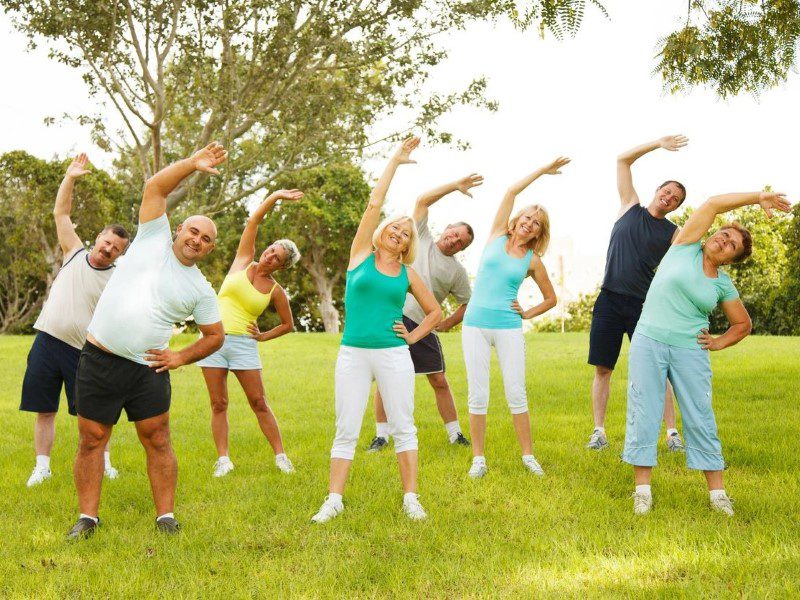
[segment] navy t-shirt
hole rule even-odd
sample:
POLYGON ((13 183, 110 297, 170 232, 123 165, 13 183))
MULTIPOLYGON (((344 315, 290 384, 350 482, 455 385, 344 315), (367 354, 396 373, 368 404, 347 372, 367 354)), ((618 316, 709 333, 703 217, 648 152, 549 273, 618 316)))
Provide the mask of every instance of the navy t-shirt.
POLYGON ((624 215, 617 220, 612 229, 607 255, 605 274, 602 289, 630 296, 644 300, 659 263, 670 247, 672 238, 677 226, 665 218, 659 219, 652 216, 644 206, 637 204, 626 211, 624 215))

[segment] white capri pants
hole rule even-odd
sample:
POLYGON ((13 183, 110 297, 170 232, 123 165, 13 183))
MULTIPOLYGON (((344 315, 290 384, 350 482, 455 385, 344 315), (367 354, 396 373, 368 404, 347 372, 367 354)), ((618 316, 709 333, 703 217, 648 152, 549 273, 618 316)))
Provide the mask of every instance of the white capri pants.
POLYGON ((388 420, 389 433, 394 438, 396 453, 418 449, 417 430, 414 424, 414 405, 415 373, 408 346, 379 349, 360 348, 342 345, 338 354, 335 371, 335 398, 336 432, 331 452, 331 458, 353 459, 360 432, 362 421, 370 396, 371 382, 376 379, 388 420))
POLYGON ((490 369, 491 347, 495 347, 502 374, 506 398, 511 414, 521 414, 528 411, 525 375, 525 344, 522 329, 493 329, 462 326, 462 344, 468 379, 468 405, 470 414, 485 415, 488 411, 490 388, 490 369))

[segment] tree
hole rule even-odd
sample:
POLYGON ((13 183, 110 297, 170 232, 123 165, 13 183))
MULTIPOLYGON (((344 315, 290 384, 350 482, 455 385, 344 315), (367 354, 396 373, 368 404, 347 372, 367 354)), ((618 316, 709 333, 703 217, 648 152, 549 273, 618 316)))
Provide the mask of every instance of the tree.
POLYGON ((785 324, 778 332, 784 335, 800 335, 800 269, 797 265, 800 265, 800 204, 796 204, 793 210, 793 216, 787 225, 784 240, 786 248, 786 263, 788 268, 782 279, 781 287, 777 296, 774 309, 778 315, 782 315, 781 322, 785 324))
MULTIPOLYGON (((564 331, 571 332, 588 332, 591 327, 592 314, 595 302, 600 292, 599 288, 593 292, 585 294, 581 293, 575 301, 569 303, 566 308, 567 317, 564 322, 564 331)), ((541 332, 561 332, 561 319, 558 317, 549 317, 533 323, 535 330, 541 332)))

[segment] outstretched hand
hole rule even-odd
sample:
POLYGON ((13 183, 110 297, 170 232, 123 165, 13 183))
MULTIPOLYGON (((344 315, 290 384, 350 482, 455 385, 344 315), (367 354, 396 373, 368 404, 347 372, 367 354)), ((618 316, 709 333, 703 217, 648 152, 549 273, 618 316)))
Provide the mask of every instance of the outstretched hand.
POLYGON ((659 144, 661 148, 670 151, 676 151, 686 146, 689 140, 686 136, 679 134, 676 135, 666 136, 659 139, 659 144))
POLYGON ((85 153, 81 153, 75 157, 66 170, 65 177, 73 179, 76 179, 85 175, 91 172, 90 170, 86 168, 88 163, 88 157, 85 153))
POLYGON ((554 175, 561 174, 561 168, 571 162, 571 159, 563 156, 560 156, 548 165, 544 166, 542 170, 543 174, 554 175))
POLYGON ((410 155, 413 150, 417 148, 421 140, 416 136, 410 136, 403 141, 396 151, 393 157, 397 162, 399 164, 416 164, 417 161, 411 159, 410 155))
POLYGON ((304 195, 304 193, 298 189, 292 189, 288 190, 283 189, 277 190, 271 193, 268 199, 278 200, 297 201, 301 199, 304 195))
POLYGON ((773 217, 773 210, 778 210, 787 213, 791 210, 791 205, 788 200, 786 200, 784 193, 772 192, 761 192, 759 198, 759 204, 769 219, 773 217))
POLYGON ((461 179, 456 182, 458 191, 471 198, 474 196, 469 191, 471 188, 479 186, 483 184, 483 176, 474 173, 461 179))
POLYGON ((197 151, 191 158, 194 164, 196 170, 206 172, 215 175, 219 175, 219 170, 215 168, 226 160, 227 156, 227 152, 222 145, 216 142, 212 142, 205 147, 197 151))

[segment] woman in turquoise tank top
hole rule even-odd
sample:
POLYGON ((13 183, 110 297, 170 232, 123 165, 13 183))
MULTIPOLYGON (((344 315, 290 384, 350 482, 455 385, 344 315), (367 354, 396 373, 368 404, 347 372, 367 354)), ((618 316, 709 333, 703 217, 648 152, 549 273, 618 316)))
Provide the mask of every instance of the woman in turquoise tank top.
POLYGON ((295 265, 301 256, 292 240, 279 240, 270 245, 254 263, 258 226, 279 200, 296 201, 304 196, 300 190, 278 190, 268 196, 249 218, 240 240, 235 258, 218 294, 222 322, 226 332, 224 347, 197 363, 202 370, 211 401, 211 429, 218 455, 213 471, 214 477, 223 477, 235 468, 229 456, 227 411, 228 401, 227 379, 229 370, 235 374, 257 419, 261 430, 275 453, 275 464, 282 472, 291 473, 295 469, 284 451, 281 435, 276 418, 267 402, 262 377, 262 367, 257 343, 277 338, 294 330, 293 317, 286 293, 273 277, 275 272, 295 265), (282 321, 269 331, 260 332, 255 321, 271 302, 282 321))
POLYGON ((342 495, 353 458, 369 396, 372 380, 376 381, 384 402, 390 432, 393 437, 404 491, 403 510, 413 520, 425 519, 426 515, 417 497, 417 439, 413 416, 414 400, 414 369, 407 346, 428 335, 441 319, 441 310, 432 293, 427 289, 419 275, 410 267, 415 257, 417 242, 416 226, 410 217, 388 218, 379 223, 386 192, 398 166, 411 163, 410 154, 419 144, 419 138, 407 138, 395 152, 372 193, 351 247, 345 290, 345 326, 335 372, 335 397, 336 433, 331 452, 329 495, 312 521, 316 523, 326 522, 343 512, 342 495), (408 292, 414 296, 427 316, 410 334, 402 323, 402 310, 408 292))
POLYGON ((534 181, 543 175, 561 174, 560 168, 569 163, 569 159, 561 157, 533 172, 509 188, 498 208, 486 248, 483 253, 473 291, 463 322, 462 342, 468 379, 468 399, 473 455, 469 476, 479 479, 487 473, 484 447, 489 397, 489 379, 491 348, 496 350, 503 378, 506 398, 511 413, 525 468, 536 475, 543 475, 543 470, 533 455, 525 377, 525 347, 521 319, 529 319, 542 314, 556 305, 556 296, 541 257, 546 250, 550 237, 548 213, 539 205, 530 205, 521 209, 509 220, 516 197, 534 181), (531 276, 543 294, 542 303, 524 311, 516 299, 519 289, 526 276, 531 276))
POLYGON ((712 406, 712 374, 709 351, 718 351, 736 344, 750 333, 751 321, 734 285, 721 266, 746 260, 752 252, 752 237, 748 231, 736 223, 728 223, 700 244, 717 216, 742 206, 759 204, 770 218, 774 209, 789 213, 791 206, 782 193, 752 192, 714 196, 694 211, 678 234, 661 262, 650 287, 629 350, 627 410, 625 445, 622 459, 633 466, 635 485, 633 497, 634 514, 647 514, 652 508, 651 475, 657 460, 657 445, 667 380, 672 384, 682 417, 686 444, 687 468, 705 471, 712 509, 733 517, 732 504, 724 489, 723 478, 724 461, 712 406), (719 303, 731 326, 721 335, 715 337, 709 333, 709 315, 719 303))

